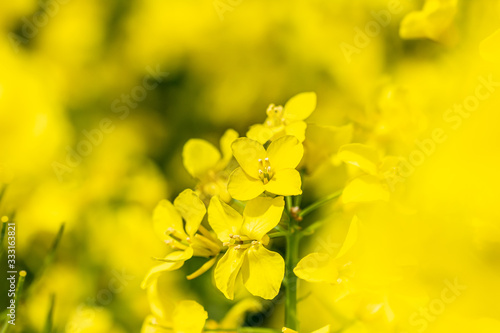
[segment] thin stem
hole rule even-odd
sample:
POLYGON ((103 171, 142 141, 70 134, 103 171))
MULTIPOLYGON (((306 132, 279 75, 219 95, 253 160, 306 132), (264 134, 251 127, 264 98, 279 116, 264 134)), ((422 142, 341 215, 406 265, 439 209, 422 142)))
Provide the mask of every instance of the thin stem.
POLYGON ((274 233, 269 233, 268 236, 269 237, 272 239, 273 238, 282 237, 287 235, 287 233, 285 232, 272 232, 274 233))
POLYGON ((293 205, 292 201, 292 197, 291 196, 287 196, 285 197, 286 199, 286 208, 288 212, 290 212, 293 205))
POLYGON ((343 190, 338 190, 340 191, 335 192, 316 202, 310 205, 298 213, 299 217, 303 217, 318 209, 318 208, 332 200, 337 198, 342 194, 343 190))
POLYGON ((297 228, 297 221, 294 219, 290 219, 289 224, 289 232, 286 239, 286 249, 285 270, 286 268, 285 277, 286 296, 285 305, 285 327, 295 330, 298 330, 297 306, 297 277, 293 271, 298 262, 299 239, 299 234, 297 228))

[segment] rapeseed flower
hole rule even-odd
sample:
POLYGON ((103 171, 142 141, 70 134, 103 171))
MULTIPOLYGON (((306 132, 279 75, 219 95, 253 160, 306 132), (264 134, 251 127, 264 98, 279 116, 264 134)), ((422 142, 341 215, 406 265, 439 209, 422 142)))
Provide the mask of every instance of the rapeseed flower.
POLYGON ((232 145, 233 154, 240 166, 234 170, 229 179, 228 188, 229 193, 234 199, 247 201, 254 198, 266 191, 278 195, 289 196, 302 194, 300 173, 295 169, 302 159, 303 153, 303 146, 296 137, 287 135, 271 142, 266 151, 263 145, 256 141, 246 138, 240 138, 234 141, 232 145))
POLYGON ((284 201, 283 197, 272 198, 268 197, 259 197, 252 200, 247 203, 242 215, 217 197, 213 197, 208 208, 208 216, 209 222, 219 239, 228 249, 224 255, 217 264, 214 274, 216 286, 228 299, 233 299, 237 278, 241 277, 246 288, 251 294, 267 299, 272 299, 278 294, 284 275, 285 266, 284 261, 280 254, 268 250, 264 245, 268 245, 269 239, 267 233, 275 227, 280 221, 284 207, 284 201))
POLYGON ((293 135, 302 143, 305 139, 305 133, 307 126, 305 121, 316 108, 316 94, 313 92, 299 93, 293 97, 284 106, 276 106, 271 103, 266 111, 267 117, 264 123, 251 126, 246 136, 263 144, 270 140, 274 140, 286 135, 293 135))
POLYGON ((232 158, 231 144, 239 136, 237 132, 229 128, 220 139, 220 148, 221 152, 208 141, 200 139, 191 139, 184 145, 182 154, 184 166, 191 176, 198 180, 196 188, 197 191, 203 199, 208 201, 212 196, 217 195, 226 202, 232 200, 227 191, 228 173, 226 169, 232 158))
POLYGON ((221 248, 219 243, 212 233, 202 226, 201 223, 206 213, 206 209, 204 204, 196 193, 190 189, 186 189, 178 195, 173 204, 169 200, 164 200, 159 203, 154 212, 153 217, 154 228, 157 235, 174 250, 168 254, 163 258, 158 260, 165 262, 152 268, 146 276, 141 286, 145 288, 163 272, 176 270, 183 266, 184 262, 194 256, 211 258, 200 270, 188 276, 188 279, 194 278, 206 271, 215 263, 216 257, 219 253, 221 248))
POLYGON ((399 158, 389 156, 384 158, 380 158, 378 152, 369 146, 357 143, 343 145, 339 150, 338 158, 347 164, 355 166, 362 173, 347 184, 343 192, 342 199, 344 203, 358 202, 367 202, 380 200, 383 201, 389 201, 390 197, 390 189, 386 183, 389 179, 386 177, 396 176, 399 162, 399 158))

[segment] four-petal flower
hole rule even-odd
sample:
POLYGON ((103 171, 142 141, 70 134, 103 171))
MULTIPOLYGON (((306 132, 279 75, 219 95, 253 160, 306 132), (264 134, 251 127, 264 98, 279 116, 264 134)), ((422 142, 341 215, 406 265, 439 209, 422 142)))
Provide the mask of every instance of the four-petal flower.
POLYGON ((225 254, 218 262, 214 273, 216 286, 229 299, 233 299, 237 277, 241 276, 246 289, 254 295, 267 299, 272 299, 278 294, 284 275, 285 266, 284 261, 280 254, 270 251, 263 246, 268 243, 269 238, 266 234, 278 224, 281 218, 284 207, 284 201, 283 197, 272 198, 268 197, 259 197, 252 200, 247 203, 242 216, 235 210, 217 197, 213 197, 208 208, 208 216, 209 222, 219 239, 228 248, 225 254))
POLYGON ((288 196, 302 194, 300 173, 295 169, 301 160, 303 155, 303 146, 295 136, 285 136, 271 142, 266 151, 263 145, 256 141, 246 138, 240 138, 234 141, 232 145, 233 153, 240 166, 234 170, 229 179, 228 188, 229 193, 234 199, 247 201, 254 198, 266 191, 278 195, 288 196))

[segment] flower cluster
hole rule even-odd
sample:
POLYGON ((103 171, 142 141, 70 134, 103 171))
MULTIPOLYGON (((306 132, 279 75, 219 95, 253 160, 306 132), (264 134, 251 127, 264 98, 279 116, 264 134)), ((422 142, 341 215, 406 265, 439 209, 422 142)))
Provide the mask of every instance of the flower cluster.
MULTIPOLYGON (((155 295, 157 280, 161 273, 180 269, 186 261, 194 257, 206 258, 205 262, 194 272, 189 272, 188 279, 193 279, 213 268, 213 282, 227 299, 232 300, 246 290, 251 294, 268 300, 275 299, 284 284, 286 290, 285 331, 294 332, 298 327, 296 312, 298 278, 311 282, 325 282, 342 286, 342 295, 356 293, 352 253, 358 238, 359 222, 355 215, 341 248, 336 254, 313 252, 300 259, 298 255, 300 240, 320 229, 323 223, 307 223, 304 217, 333 199, 341 197, 344 204, 357 204, 390 201, 390 190, 384 180, 388 173, 397 173, 399 159, 392 157, 381 158, 375 149, 364 144, 352 143, 353 127, 348 124, 339 127, 310 124, 304 122, 316 108, 316 94, 312 92, 295 95, 283 107, 271 104, 267 110, 267 118, 264 123, 251 126, 246 137, 241 137, 233 130, 227 130, 220 140, 222 154, 209 142, 199 139, 191 139, 184 145, 183 158, 186 169, 198 181, 195 190, 185 189, 172 203, 165 199, 154 210, 153 221, 155 232, 171 249, 165 257, 155 259, 161 263, 151 269, 141 285, 155 295), (305 208, 301 208, 303 176, 314 174, 323 163, 339 167, 340 161, 351 167, 345 189, 332 188, 333 194, 305 208), (273 240, 280 237, 286 238, 286 246, 273 251, 273 240)), ((185 302, 178 305, 172 320, 165 325, 177 332, 200 332, 205 325, 206 314, 200 304, 185 302), (180 329, 177 318, 187 311, 196 317, 188 326, 180 329)), ((154 332, 162 316, 154 316, 147 319, 144 326, 147 332, 154 332)), ((318 330, 328 332, 329 326, 318 330)))

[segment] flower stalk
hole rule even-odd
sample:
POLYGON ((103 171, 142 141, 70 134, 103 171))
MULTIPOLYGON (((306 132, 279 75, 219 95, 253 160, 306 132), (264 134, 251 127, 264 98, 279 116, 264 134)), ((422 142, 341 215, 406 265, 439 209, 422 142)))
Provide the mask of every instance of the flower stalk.
POLYGON ((343 192, 343 190, 339 190, 312 204, 299 212, 298 217, 303 217, 311 213, 330 201, 339 197, 343 192))
POLYGON ((297 277, 293 271, 298 262, 299 242, 300 238, 297 221, 294 219, 289 219, 289 227, 286 239, 286 248, 285 271, 285 285, 286 289, 285 312, 285 327, 295 330, 298 330, 297 306, 297 277))

